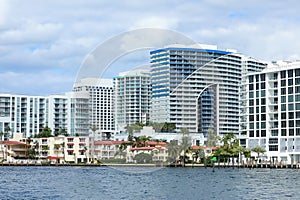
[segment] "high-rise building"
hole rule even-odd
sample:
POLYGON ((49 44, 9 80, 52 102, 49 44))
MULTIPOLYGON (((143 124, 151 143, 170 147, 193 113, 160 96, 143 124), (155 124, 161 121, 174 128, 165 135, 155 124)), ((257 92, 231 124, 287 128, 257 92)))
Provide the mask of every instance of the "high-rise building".
MULTIPOLYGON (((52 134, 56 134, 63 130, 72 135, 76 132, 80 135, 87 135, 88 124, 77 121, 73 121, 72 126, 70 120, 71 118, 71 108, 77 108, 78 105, 76 96, 57 95, 43 96, 30 96, 24 95, 4 94, 0 94, 0 132, 5 133, 5 138, 8 137, 7 133, 23 133, 24 137, 34 136, 36 134, 41 133, 44 127, 48 127, 52 130, 52 134), (82 129, 76 129, 79 125, 82 129)), ((80 115, 86 116, 88 110, 80 111, 77 110, 77 113, 73 119, 80 115)), ((89 99, 85 98, 85 102, 89 99)))
MULTIPOLYGON (((207 134, 208 130, 212 129, 216 134, 239 133, 239 115, 240 111, 239 98, 240 85, 243 73, 250 70, 246 68, 255 69, 247 64, 247 58, 241 54, 237 54, 234 50, 218 50, 216 46, 208 45, 185 46, 179 45, 171 46, 155 50, 150 52, 151 56, 151 73, 152 95, 151 102, 150 121, 159 122, 168 122, 176 124, 177 131, 183 128, 187 128, 190 132, 207 134)), ((255 65, 256 67, 261 65, 255 65)))
POLYGON ((134 124, 138 122, 145 123, 149 122, 149 118, 150 102, 151 95, 150 74, 150 70, 144 69, 137 69, 135 70, 129 71, 121 73, 116 77, 114 78, 115 98, 115 122, 116 130, 121 131, 125 130, 128 125, 134 124))
POLYGON ((250 149, 259 146, 265 149, 266 153, 259 159, 267 159, 275 162, 278 161, 293 163, 300 162, 300 62, 278 62, 269 65, 266 69, 261 72, 251 74, 247 76, 245 87, 247 96, 244 101, 245 107, 245 126, 242 126, 242 131, 248 138, 246 146, 250 149))
POLYGON ((113 136, 114 132, 114 97, 113 80, 111 79, 89 78, 85 78, 74 84, 73 91, 74 93, 79 92, 89 92, 89 121, 90 127, 94 127, 97 129, 97 133, 96 137, 100 137, 100 139, 109 139, 113 136))

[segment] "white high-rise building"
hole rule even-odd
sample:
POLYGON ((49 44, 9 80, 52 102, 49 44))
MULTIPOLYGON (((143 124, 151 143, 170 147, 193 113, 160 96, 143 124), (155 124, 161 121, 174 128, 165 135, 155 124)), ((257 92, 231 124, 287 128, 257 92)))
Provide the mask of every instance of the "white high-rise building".
POLYGON ((129 71, 121 73, 116 77, 114 78, 115 98, 115 125, 117 131, 124 131, 127 126, 134 124, 138 122, 145 123, 149 122, 149 115, 151 94, 150 75, 150 70, 146 69, 137 69, 135 70, 129 71))
POLYGON ((89 121, 90 127, 94 127, 97 129, 97 133, 96 137, 100 137, 100 139, 109 139, 113 136, 114 132, 114 95, 113 80, 111 79, 89 78, 85 78, 74 84, 73 91, 74 93, 79 92, 89 92, 89 121))
POLYGON ((258 159, 292 163, 300 163, 300 62, 278 62, 269 65, 266 69, 261 72, 251 74, 247 76, 245 87, 246 93, 247 95, 244 100, 245 108, 245 122, 241 131, 244 132, 247 137, 247 141, 246 146, 250 149, 259 146, 265 149, 266 153, 258 159))
MULTIPOLYGON (((30 96, 24 95, 4 94, 0 94, 0 132, 5 133, 5 137, 7 137, 7 126, 10 129, 9 134, 19 133, 23 133, 24 137, 34 136, 36 134, 41 133, 44 127, 48 127, 52 130, 52 134, 57 134, 64 129, 68 134, 73 135, 77 133, 80 135, 88 135, 88 123, 83 123, 78 121, 78 116, 86 117, 88 114, 88 109, 82 109, 86 106, 82 104, 81 111, 77 110, 77 114, 71 117, 71 108, 77 108, 78 104, 77 101, 79 101, 76 96, 57 95, 43 96, 30 96), (77 118, 77 120, 71 122, 71 119, 77 118), (82 129, 77 129, 79 125, 82 129)), ((81 101, 88 101, 88 98, 80 97, 81 101)))
MULTIPOLYGON (((218 50, 216 46, 208 45, 185 46, 181 45, 174 45, 167 47, 151 51, 151 73, 152 95, 151 102, 150 121, 159 122, 167 122, 176 124, 177 131, 183 128, 187 128, 192 133, 202 133, 206 135, 209 129, 218 134, 235 133, 239 133, 239 122, 240 106, 239 97, 240 85, 242 78, 242 74, 247 71, 247 58, 241 54, 237 54, 234 50, 218 50)), ((261 64, 262 68, 265 65, 261 64)))

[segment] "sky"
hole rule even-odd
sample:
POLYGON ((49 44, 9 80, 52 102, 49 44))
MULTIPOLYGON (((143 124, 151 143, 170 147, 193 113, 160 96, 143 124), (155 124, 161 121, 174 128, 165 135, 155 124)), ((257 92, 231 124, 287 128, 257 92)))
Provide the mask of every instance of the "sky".
MULTIPOLYGON (((31 0, 0 0, 0 93, 35 95, 63 94, 71 91, 78 72, 85 59, 95 48, 116 35, 129 31, 141 28, 158 28, 172 30, 191 38, 198 43, 216 45, 221 49, 235 49, 242 54, 266 61, 285 60, 300 60, 300 17, 299 13, 300 2, 296 0, 270 0, 266 1, 256 0, 246 0, 242 1, 234 0, 153 0, 149 1, 137 0, 118 1, 114 0, 53 0, 49 1, 31 0)), ((123 66, 118 68, 121 72, 149 61, 147 52, 121 58, 115 61, 111 66, 123 66)), ((116 75, 107 74, 108 78, 116 75)), ((117 73, 117 69, 111 72, 117 73)))

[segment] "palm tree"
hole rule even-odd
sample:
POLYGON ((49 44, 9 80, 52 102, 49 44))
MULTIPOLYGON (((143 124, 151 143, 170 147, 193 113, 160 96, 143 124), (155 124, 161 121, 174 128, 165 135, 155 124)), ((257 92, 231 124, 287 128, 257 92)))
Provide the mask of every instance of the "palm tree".
POLYGON ((99 129, 95 126, 91 127, 91 129, 93 133, 91 140, 92 139, 91 147, 92 151, 91 154, 93 155, 91 156, 92 158, 91 157, 93 164, 94 162, 94 157, 95 149, 94 145, 95 139, 95 132, 99 129))
POLYGON ((170 163, 174 163, 174 161, 176 165, 176 160, 180 153, 180 149, 178 143, 179 142, 175 140, 171 140, 168 144, 168 155, 169 161, 170 163))
POLYGON ((266 150, 259 146, 257 146, 253 148, 252 147, 251 151, 257 153, 257 159, 259 159, 261 153, 262 154, 266 152, 266 150))
POLYGON ((180 152, 183 152, 182 166, 184 167, 185 165, 186 154, 189 152, 191 145, 189 135, 189 130, 185 128, 181 130, 182 135, 182 139, 180 147, 180 152))
MULTIPOLYGON (((32 149, 31 146, 32 139, 29 137, 26 139, 26 156, 24 156, 28 158, 29 156, 29 150, 31 150, 32 149), (29 146, 29 149, 28 148, 29 146)), ((32 153, 34 152, 30 151, 31 154, 34 154, 32 153)))
POLYGON ((1 130, 0 135, 0 141, 2 141, 2 136, 3 138, 4 134, 1 130))

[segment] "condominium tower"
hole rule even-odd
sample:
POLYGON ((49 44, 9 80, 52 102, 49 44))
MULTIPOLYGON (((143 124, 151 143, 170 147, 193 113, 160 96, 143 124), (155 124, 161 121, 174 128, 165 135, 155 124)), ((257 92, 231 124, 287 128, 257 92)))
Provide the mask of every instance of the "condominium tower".
POLYGON ((265 149, 267 151, 261 159, 267 159, 273 161, 279 161, 293 163, 300 162, 300 62, 278 62, 269 65, 266 69, 261 72, 248 75, 246 81, 246 91, 247 95, 244 101, 246 107, 245 122, 242 130, 248 138, 246 146, 250 149, 259 146, 265 149))
POLYGON ((151 102, 150 121, 159 122, 168 122, 176 124, 177 132, 186 127, 190 132, 207 134, 209 128, 218 134, 235 133, 239 133, 239 115, 240 111, 239 98, 240 85, 243 72, 247 72, 250 70, 260 70, 264 67, 263 63, 257 62, 257 65, 248 65, 247 57, 237 53, 233 50, 219 50, 216 46, 208 45, 185 46, 179 45, 171 46, 155 50, 150 52, 151 56, 151 75, 152 93, 151 102))
POLYGON ((128 125, 134 124, 138 122, 145 123, 149 122, 150 99, 151 95, 150 74, 150 70, 146 69, 138 69, 134 70, 121 73, 116 77, 114 78, 115 98, 115 121, 116 129, 121 131, 125 129, 128 125))

